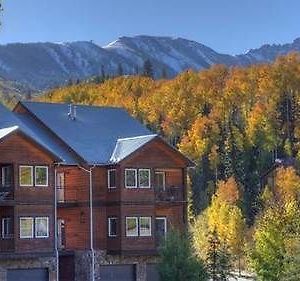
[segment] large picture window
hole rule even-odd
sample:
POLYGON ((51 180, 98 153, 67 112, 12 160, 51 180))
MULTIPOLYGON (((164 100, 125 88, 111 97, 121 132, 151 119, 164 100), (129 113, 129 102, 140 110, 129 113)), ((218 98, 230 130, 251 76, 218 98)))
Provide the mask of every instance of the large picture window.
POLYGON ((126 217, 126 236, 129 237, 133 237, 138 236, 138 218, 136 217, 126 217))
POLYGON ((112 169, 108 170, 108 188, 116 188, 116 171, 115 169, 112 169))
POLYGON ((137 170, 135 169, 125 169, 125 184, 126 188, 136 188, 137 186, 137 170))
POLYGON ((33 218, 31 217, 21 217, 20 220, 20 238, 33 238, 33 218))
POLYGON ((139 220, 139 232, 140 236, 151 236, 151 217, 140 217, 139 220))
POLYGON ((35 237, 38 238, 48 238, 49 236, 49 218, 47 217, 36 217, 35 220, 35 237))
POLYGON ((139 187, 142 188, 150 188, 150 169, 140 169, 138 170, 139 174, 139 187))
POLYGON ((20 166, 19 169, 19 180, 20 186, 33 186, 33 167, 31 166, 20 166))
POLYGON ((36 166, 35 169, 35 185, 38 186, 48 186, 48 167, 46 166, 36 166))

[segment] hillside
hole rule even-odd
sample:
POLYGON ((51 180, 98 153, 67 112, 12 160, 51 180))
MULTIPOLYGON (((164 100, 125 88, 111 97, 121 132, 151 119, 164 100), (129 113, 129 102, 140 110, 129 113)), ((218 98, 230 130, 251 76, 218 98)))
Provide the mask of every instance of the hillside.
POLYGON ((100 84, 80 84, 54 90, 39 98, 43 101, 58 102, 70 102, 88 104, 118 106, 123 107, 153 130, 160 133, 171 143, 177 146, 187 155, 198 163, 198 171, 192 179, 193 188, 198 191, 194 202, 196 211, 202 210, 209 200, 212 183, 216 184, 216 180, 221 180, 234 176, 244 192, 243 197, 244 210, 248 220, 252 221, 257 209, 255 203, 259 198, 260 178, 274 162, 276 158, 287 158, 292 157, 300 159, 300 59, 299 55, 293 54, 277 59, 274 64, 258 65, 241 68, 230 68, 223 66, 215 66, 207 70, 197 72, 191 71, 185 72, 170 80, 153 80, 149 78, 139 76, 133 77, 121 77, 108 80, 100 84))
POLYGON ((279 55, 283 55, 293 51, 300 51, 300 39, 296 39, 293 43, 281 45, 265 45, 260 48, 251 50, 245 54, 234 56, 219 53, 204 45, 193 41, 180 38, 145 36, 137 36, 135 37, 122 37, 106 46, 101 47, 92 42, 46 43, 9 44, 0 46, 0 76, 9 81, 15 81, 35 91, 39 91, 66 84, 71 80, 82 80, 99 75, 107 75, 114 76, 120 74, 136 74, 142 72, 144 61, 148 59, 152 62, 155 77, 160 78, 164 72, 167 77, 173 77, 184 70, 189 69, 197 70, 206 69, 215 64, 223 64, 227 66, 237 65, 242 66, 265 62, 272 62, 279 55))

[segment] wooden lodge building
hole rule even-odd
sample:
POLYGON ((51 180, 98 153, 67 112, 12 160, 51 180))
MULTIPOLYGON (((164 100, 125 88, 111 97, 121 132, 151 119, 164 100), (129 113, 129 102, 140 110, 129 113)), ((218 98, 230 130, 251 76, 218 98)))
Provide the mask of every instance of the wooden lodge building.
POLYGON ((186 180, 187 168, 194 164, 159 137, 152 133, 122 109, 118 108, 29 102, 19 102, 12 112, 0 104, 0 280, 7 281, 29 280, 34 281, 86 281, 90 280, 113 281, 157 281, 158 277, 156 266, 159 245, 169 229, 176 228, 184 231, 186 224, 186 180))

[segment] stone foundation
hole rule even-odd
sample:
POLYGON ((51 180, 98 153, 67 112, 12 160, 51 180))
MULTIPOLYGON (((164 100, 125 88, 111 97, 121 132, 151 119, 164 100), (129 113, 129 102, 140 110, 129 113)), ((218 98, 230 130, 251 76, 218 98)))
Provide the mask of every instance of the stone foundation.
MULTIPOLYGON (((0 280, 2 281, 6 281, 7 279, 7 270, 12 269, 28 269, 43 268, 47 268, 49 272, 49 281, 58 281, 56 278, 56 258, 54 257, 50 257, 28 258, 12 258, 8 257, 10 258, 1 259, 0 262, 0 280)), ((31 280, 26 280, 29 281, 31 280)))

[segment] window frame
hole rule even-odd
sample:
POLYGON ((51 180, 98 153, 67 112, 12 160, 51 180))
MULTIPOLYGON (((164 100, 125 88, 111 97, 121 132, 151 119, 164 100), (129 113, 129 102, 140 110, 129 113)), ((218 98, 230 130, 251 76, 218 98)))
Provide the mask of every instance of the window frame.
MULTIPOLYGON (((117 237, 118 236, 118 232, 116 227, 116 234, 111 234, 111 221, 114 220, 116 221, 116 225, 118 221, 118 218, 116 217, 108 217, 108 237, 113 238, 117 237)), ((116 226, 117 228, 117 224, 116 226)))
POLYGON ((129 217, 125 217, 125 231, 126 237, 138 237, 139 235, 139 222, 138 217, 134 216, 127 216, 129 217), (128 220, 130 219, 134 219, 136 222, 136 233, 134 234, 130 234, 130 236, 127 232, 128 220))
POLYGON ((143 188, 147 189, 151 188, 151 169, 147 168, 140 168, 142 169, 138 169, 138 186, 139 188, 143 188), (144 171, 143 172, 147 171, 149 176, 148 182, 148 186, 142 186, 140 182, 140 171, 144 171))
POLYGON ((107 185, 108 189, 113 189, 117 188, 116 185, 116 169, 108 169, 107 172, 107 185), (115 173, 115 186, 111 186, 110 183, 110 174, 113 170, 115 173))
POLYGON ((34 238, 34 218, 32 217, 19 217, 19 235, 20 239, 30 239, 34 238), (31 234, 30 236, 25 236, 21 235, 21 221, 24 220, 30 220, 31 222, 32 227, 31 234))
MULTIPOLYGON (((1 231, 1 235, 2 239, 9 239, 13 237, 13 233, 9 233, 6 235, 5 236, 4 229, 5 231, 4 224, 5 226, 5 221, 9 221, 12 225, 12 217, 3 217, 1 221, 1 227, 2 227, 1 231)), ((10 226, 13 227, 13 225, 10 226)))
POLYGON ((139 217, 139 223, 138 228, 140 238, 141 237, 151 237, 152 235, 152 217, 150 216, 143 216, 139 217), (144 219, 149 219, 150 224, 149 222, 150 229, 149 227, 149 229, 150 233, 148 234, 141 234, 141 220, 144 219))
POLYGON ((138 188, 138 173, 137 169, 131 168, 125 168, 124 175, 124 180, 125 188, 131 189, 135 189, 138 188), (128 171, 134 171, 135 173, 135 185, 133 186, 128 186, 127 183, 126 176, 128 171))
POLYGON ((40 239, 49 238, 49 218, 48 216, 44 216, 42 217, 35 217, 34 220, 34 234, 35 238, 40 239), (42 219, 46 219, 47 223, 47 235, 45 235, 41 236, 37 235, 37 225, 36 227, 37 220, 41 220, 42 219))
POLYGON ((34 167, 31 165, 19 165, 19 185, 22 187, 33 187, 34 185, 34 177, 33 172, 34 168, 33 170, 34 167), (24 168, 30 168, 31 170, 31 184, 22 184, 21 181, 21 169, 24 168))
POLYGON ((34 166, 34 182, 35 186, 40 187, 48 187, 49 185, 49 168, 48 166, 38 165, 36 166, 34 166), (46 183, 45 185, 39 184, 37 184, 37 169, 39 169, 40 168, 45 168, 46 170, 46 183))

